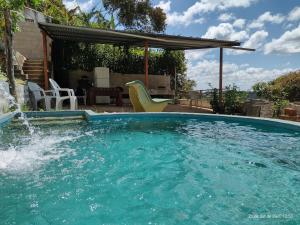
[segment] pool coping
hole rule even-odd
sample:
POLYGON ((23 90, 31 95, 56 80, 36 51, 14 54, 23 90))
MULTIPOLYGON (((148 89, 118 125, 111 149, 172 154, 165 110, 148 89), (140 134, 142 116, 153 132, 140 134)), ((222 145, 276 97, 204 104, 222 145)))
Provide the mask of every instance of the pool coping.
MULTIPOLYGON (((288 121, 280 119, 257 117, 231 115, 216 114, 198 113, 172 112, 159 112, 125 113, 97 113, 91 110, 77 110, 73 111, 35 111, 25 112, 25 114, 28 118, 57 117, 68 117, 81 116, 88 121, 94 121, 110 119, 127 118, 149 118, 149 116, 153 118, 173 118, 208 119, 221 120, 231 122, 249 122, 264 125, 270 125, 295 130, 300 132, 300 123, 298 122, 288 121)), ((12 112, 0 115, 0 127, 10 122, 18 113, 12 112)))
POLYGON ((103 119, 122 118, 131 118, 133 117, 137 118, 150 117, 148 116, 159 118, 182 118, 197 119, 201 118, 206 119, 212 119, 225 121, 232 122, 249 122, 264 125, 269 125, 295 130, 300 132, 300 123, 298 122, 288 121, 280 119, 271 118, 255 117, 244 116, 232 115, 217 114, 197 113, 173 112, 164 112, 130 113, 96 113, 92 111, 88 110, 85 111, 87 120, 90 121, 95 121, 103 119))

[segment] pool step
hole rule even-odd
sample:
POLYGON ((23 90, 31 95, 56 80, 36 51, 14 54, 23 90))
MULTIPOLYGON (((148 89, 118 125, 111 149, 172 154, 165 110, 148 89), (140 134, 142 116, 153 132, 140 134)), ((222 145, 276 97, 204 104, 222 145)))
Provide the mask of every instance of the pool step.
MULTIPOLYGON (((82 122, 86 119, 82 116, 69 116, 67 117, 32 117, 28 118, 28 122, 29 121, 31 125, 47 125, 58 124, 62 125, 64 124, 68 124, 73 123, 71 124, 80 123, 82 122)), ((12 122, 15 124, 19 125, 23 123, 24 122, 19 119, 14 119, 12 122)))

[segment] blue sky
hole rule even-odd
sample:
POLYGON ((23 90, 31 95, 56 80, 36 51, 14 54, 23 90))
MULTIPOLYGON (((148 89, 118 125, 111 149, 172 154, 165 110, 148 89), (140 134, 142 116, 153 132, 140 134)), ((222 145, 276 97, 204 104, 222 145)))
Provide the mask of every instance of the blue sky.
MULTIPOLYGON (((167 15, 167 29, 165 33, 178 35, 213 38, 229 40, 237 40, 242 42, 242 46, 257 49, 256 52, 234 51, 225 49, 224 60, 224 81, 225 85, 236 83, 241 89, 249 90, 254 83, 262 81, 269 81, 288 71, 300 69, 300 0, 183 0, 152 0, 153 4, 162 7, 167 15)), ((216 48, 212 50, 195 50, 186 52, 186 56, 188 63, 188 76, 196 81, 197 85, 196 89, 207 89, 209 82, 213 86, 217 87, 218 83, 218 74, 219 52, 216 48)), ((64 1, 69 8, 77 4, 79 4, 84 10, 88 10, 96 4, 101 5, 98 0, 77 1, 73 0, 71 1, 64 1)))

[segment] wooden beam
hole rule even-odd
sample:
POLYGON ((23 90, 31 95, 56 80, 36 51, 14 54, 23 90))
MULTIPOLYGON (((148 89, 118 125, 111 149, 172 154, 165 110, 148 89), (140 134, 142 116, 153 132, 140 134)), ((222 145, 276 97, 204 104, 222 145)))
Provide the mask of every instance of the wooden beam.
POLYGON ((48 59, 47 42, 47 35, 45 31, 42 31, 43 43, 43 59, 44 75, 44 89, 47 90, 48 90, 49 86, 48 68, 48 59))
POLYGON ((223 48, 220 48, 220 56, 219 61, 220 59, 219 66, 219 102, 220 106, 222 105, 223 97, 223 90, 222 92, 223 86, 223 48))
POLYGON ((147 89, 149 85, 148 70, 149 65, 148 62, 148 40, 145 40, 144 43, 144 58, 145 74, 145 85, 147 89))
POLYGON ((254 51, 256 50, 251 48, 237 47, 222 47, 225 48, 236 50, 250 51, 254 51))

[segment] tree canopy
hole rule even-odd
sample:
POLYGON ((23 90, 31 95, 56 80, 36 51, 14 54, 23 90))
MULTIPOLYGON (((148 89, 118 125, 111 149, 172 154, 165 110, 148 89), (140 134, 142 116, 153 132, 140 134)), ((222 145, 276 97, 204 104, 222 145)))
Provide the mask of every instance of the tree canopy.
POLYGON ((281 76, 270 82, 262 82, 258 83, 253 86, 253 89, 259 97, 263 97, 270 100, 274 101, 278 99, 285 99, 291 101, 299 101, 300 99, 300 71, 293 71, 295 72, 290 72, 281 76))
POLYGON ((146 0, 142 1, 138 0, 128 0, 124 1, 114 0, 103 0, 103 4, 106 10, 112 13, 115 13, 120 24, 126 28, 129 29, 144 31, 149 32, 163 32, 166 27, 166 15, 162 9, 158 7, 153 7, 150 0, 146 0))

